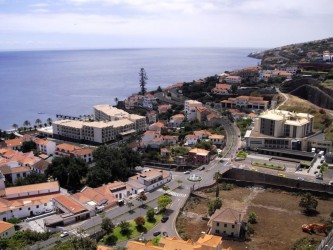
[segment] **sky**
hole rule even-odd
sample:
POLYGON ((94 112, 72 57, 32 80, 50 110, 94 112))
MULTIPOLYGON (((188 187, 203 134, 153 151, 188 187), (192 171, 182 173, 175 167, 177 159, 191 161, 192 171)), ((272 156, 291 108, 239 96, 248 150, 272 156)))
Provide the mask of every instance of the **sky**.
POLYGON ((183 0, 17 0, 0 0, 0 50, 71 49, 100 48, 140 48, 207 47, 228 47, 271 48, 289 44, 333 37, 332 13, 333 7, 333 0, 183 0))

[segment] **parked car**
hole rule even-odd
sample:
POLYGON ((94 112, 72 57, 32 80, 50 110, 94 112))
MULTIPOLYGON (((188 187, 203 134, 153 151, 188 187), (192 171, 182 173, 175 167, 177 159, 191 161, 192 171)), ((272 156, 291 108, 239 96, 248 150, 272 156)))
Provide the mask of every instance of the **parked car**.
POLYGON ((163 237, 168 237, 168 233, 166 232, 162 232, 163 237))
POLYGON ((203 166, 199 168, 200 171, 205 170, 205 166, 203 166))
POLYGON ((69 233, 65 231, 61 233, 60 236, 62 238, 69 236, 69 233))
POLYGON ((163 223, 164 223, 170 218, 166 216, 162 218, 161 221, 163 223))
POLYGON ((190 171, 185 171, 184 174, 190 174, 190 171))
POLYGON ((155 231, 153 234, 153 236, 157 236, 161 234, 161 231, 155 231))

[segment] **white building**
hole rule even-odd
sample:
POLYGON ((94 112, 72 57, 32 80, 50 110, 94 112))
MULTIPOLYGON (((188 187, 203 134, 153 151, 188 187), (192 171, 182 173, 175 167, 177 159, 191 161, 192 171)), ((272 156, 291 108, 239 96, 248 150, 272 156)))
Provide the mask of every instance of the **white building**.
POLYGON ((199 138, 198 136, 191 134, 190 135, 186 135, 185 138, 185 145, 195 145, 197 142, 199 138))
POLYGON ((225 84, 217 83, 215 88, 214 88, 210 91, 214 94, 219 95, 228 95, 231 89, 231 85, 227 84, 225 84))
POLYGON ((56 143, 52 141, 49 140, 36 138, 34 141, 36 143, 38 151, 47 155, 54 155, 56 147, 56 143))
POLYGON ((11 238, 15 233, 15 228, 14 224, 9 223, 4 221, 0 221, 0 238, 11 238))
POLYGON ((224 79, 226 83, 233 84, 240 84, 242 80, 243 79, 239 76, 228 76, 224 79))
POLYGON ((145 169, 140 173, 136 175, 129 178, 129 182, 137 182, 145 186, 145 191, 150 191, 154 189, 158 188, 162 186, 168 182, 171 181, 172 177, 170 172, 168 171, 153 169, 145 169))
POLYGON ((186 117, 187 120, 192 121, 196 120, 196 107, 201 107, 204 105, 201 102, 193 100, 187 100, 185 101, 184 110, 186 117))
POLYGON ((168 126, 172 128, 176 128, 180 127, 181 123, 183 123, 183 122, 185 118, 186 117, 182 114, 177 114, 172 116, 171 116, 169 121, 168 126))

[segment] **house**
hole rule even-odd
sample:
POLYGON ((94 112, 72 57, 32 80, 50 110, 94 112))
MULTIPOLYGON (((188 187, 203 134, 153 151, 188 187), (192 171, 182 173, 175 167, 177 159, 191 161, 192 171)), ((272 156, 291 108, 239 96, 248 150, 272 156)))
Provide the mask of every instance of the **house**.
POLYGON ((164 157, 168 157, 170 155, 170 151, 166 148, 161 148, 160 151, 161 156, 164 157))
POLYGON ((73 151, 72 150, 72 154, 74 157, 83 159, 86 163, 91 163, 93 160, 93 150, 90 148, 79 148, 81 149, 77 149, 73 151))
POLYGON ((63 144, 58 144, 56 147, 56 149, 55 154, 61 156, 69 156, 76 150, 82 149, 78 146, 76 146, 71 144, 65 143, 61 143, 63 144))
POLYGON ((228 77, 224 78, 225 82, 231 84, 240 84, 242 80, 243 79, 239 76, 226 76, 228 77))
POLYGON ((1 192, 0 203, 0 219, 5 221, 11 218, 24 218, 35 215, 41 214, 53 210, 53 206, 52 199, 60 194, 60 187, 57 181, 53 182, 49 182, 29 185, 5 188, 4 184, 4 179, 3 175, 0 175, 0 188, 1 192))
POLYGON ((21 150, 23 142, 24 142, 23 138, 17 138, 13 139, 5 140, 5 147, 6 147, 13 150, 21 150))
POLYGON ((9 223, 4 221, 0 221, 0 238, 11 238, 15 233, 15 228, 14 224, 9 223))
POLYGON ((208 109, 209 108, 203 107, 197 107, 195 108, 196 116, 196 120, 200 121, 198 122, 202 122, 206 120, 207 120, 207 115, 211 114, 210 113, 208 109))
POLYGON ((224 100, 220 103, 222 103, 222 108, 244 108, 258 110, 267 110, 268 108, 269 101, 266 101, 262 98, 264 97, 246 96, 239 96, 235 98, 228 98, 228 100, 224 100))
POLYGON ((31 166, 31 170, 41 174, 44 174, 50 163, 49 162, 44 160, 41 160, 31 166))
POLYGON ((194 121, 196 118, 196 107, 201 107, 204 105, 200 102, 195 100, 186 100, 184 104, 184 112, 187 120, 192 121, 194 121))
POLYGON ((193 148, 195 149, 191 149, 188 154, 189 160, 191 162, 195 165, 197 165, 208 164, 210 160, 210 155, 209 157, 210 152, 206 150, 198 148, 193 148))
POLYGON ((52 141, 45 139, 36 138, 34 141, 36 143, 37 149, 38 151, 47 155, 54 155, 55 153, 56 147, 56 143, 52 141))
POLYGON ((209 136, 208 139, 215 145, 223 145, 224 143, 224 139, 225 139, 224 135, 221 135, 213 134, 209 136))
POLYGON ((168 171, 153 169, 146 169, 136 175, 129 178, 129 183, 136 182, 140 184, 145 186, 145 191, 150 191, 164 185, 166 183, 170 181, 171 181, 172 177, 170 172, 168 171))
POLYGON ((244 213, 239 212, 230 208, 221 208, 216 210, 214 214, 211 217, 208 223, 208 225, 210 228, 210 234, 233 237, 239 238, 241 230, 244 225, 243 219, 244 215, 244 213))
POLYGON ((172 105, 170 104, 161 104, 163 105, 159 105, 158 108, 158 113, 160 114, 165 113, 170 109, 172 108, 172 105))
POLYGON ((141 142, 142 146, 146 147, 152 140, 160 137, 160 132, 158 131, 151 131, 149 130, 145 132, 142 137, 141 142))
POLYGON ((180 127, 181 123, 185 120, 185 116, 182 114, 177 114, 172 116, 171 116, 169 121, 168 126, 172 128, 176 128, 180 127))
POLYGON ((208 139, 208 138, 211 134, 209 131, 205 130, 198 130, 193 132, 195 136, 196 135, 198 138, 198 139, 202 140, 203 139, 208 139))
POLYGON ((178 136, 164 135, 166 136, 162 136, 163 140, 163 145, 176 145, 178 141, 179 136, 178 138, 178 136))
POLYGON ((228 95, 231 89, 231 85, 227 84, 225 84, 217 83, 215 88, 214 88, 210 91, 214 94, 219 95, 228 95))
POLYGON ((11 167, 7 165, 4 165, 0 167, 0 171, 5 177, 6 181, 7 181, 10 183, 14 184, 18 178, 24 178, 31 173, 31 168, 26 166, 23 166, 11 167))
POLYGON ((170 249, 181 250, 222 250, 222 244, 223 242, 221 237, 213 235, 210 235, 203 233, 196 242, 189 240, 185 241, 176 237, 162 237, 159 241, 158 246, 152 244, 152 242, 145 243, 136 241, 128 241, 126 248, 129 250, 172 250, 170 249))
POLYGON ((151 131, 161 131, 164 127, 165 129, 165 127, 164 123, 160 122, 155 122, 157 123, 154 123, 150 125, 148 130, 151 131))
POLYGON ((149 125, 150 124, 157 122, 157 118, 158 116, 156 111, 152 110, 153 111, 147 112, 146 117, 149 125))
POLYGON ((190 135, 186 135, 185 138, 185 145, 195 145, 197 142, 199 138, 197 135, 191 134, 190 135))

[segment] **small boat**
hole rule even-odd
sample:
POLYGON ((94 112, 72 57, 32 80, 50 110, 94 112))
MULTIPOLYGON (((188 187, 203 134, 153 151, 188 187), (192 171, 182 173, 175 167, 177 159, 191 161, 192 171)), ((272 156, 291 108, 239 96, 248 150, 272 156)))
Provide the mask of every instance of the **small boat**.
POLYGON ((43 112, 38 112, 38 114, 46 114, 43 112))

